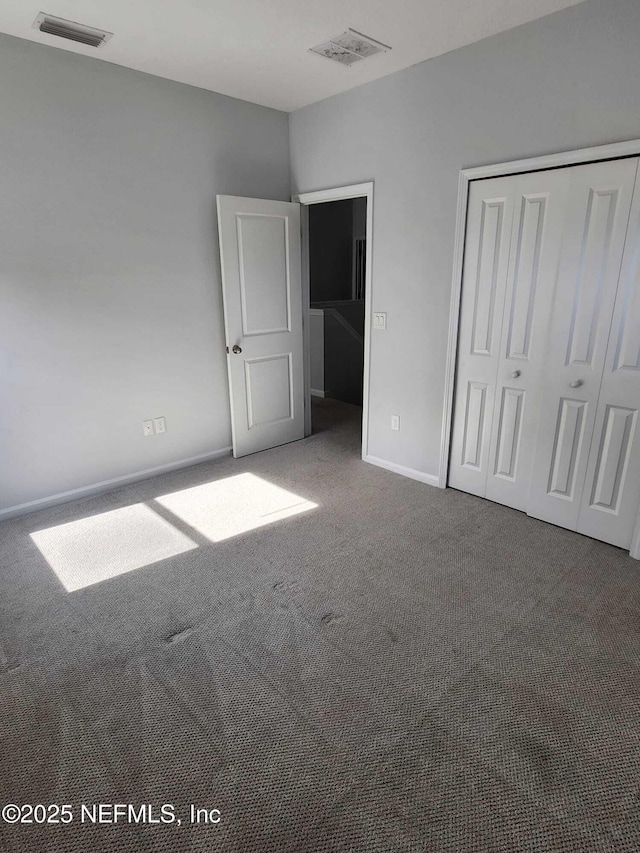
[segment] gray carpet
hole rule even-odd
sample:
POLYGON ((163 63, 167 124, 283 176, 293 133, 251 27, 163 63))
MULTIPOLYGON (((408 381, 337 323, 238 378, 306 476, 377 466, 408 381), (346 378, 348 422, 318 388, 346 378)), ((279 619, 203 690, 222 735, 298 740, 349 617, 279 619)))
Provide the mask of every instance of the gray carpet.
POLYGON ((381 851, 640 851, 640 565, 623 552, 463 493, 440 491, 360 462, 358 409, 327 401, 315 411, 316 433, 309 439, 237 461, 221 460, 0 524, 0 761, 0 803, 72 804, 73 823, 0 826, 1 851, 381 851), (161 804, 173 804, 182 824, 81 823, 80 803, 151 804, 154 819, 161 804), (191 804, 222 812, 219 824, 190 824, 191 804), (244 506, 243 487, 261 486, 242 523, 223 506, 244 506))

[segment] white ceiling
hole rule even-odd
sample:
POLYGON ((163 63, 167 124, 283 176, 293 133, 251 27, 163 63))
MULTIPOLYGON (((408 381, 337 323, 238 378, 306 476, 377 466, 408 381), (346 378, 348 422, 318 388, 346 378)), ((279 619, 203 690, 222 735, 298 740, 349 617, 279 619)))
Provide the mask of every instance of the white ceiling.
POLYGON ((0 5, 0 31, 20 37, 282 110, 292 110, 577 3, 582 0, 35 0, 4 0, 0 5), (347 68, 310 52, 310 48, 351 27, 394 48, 347 68), (108 43, 97 50, 33 30, 32 24, 40 11, 115 33, 108 43))

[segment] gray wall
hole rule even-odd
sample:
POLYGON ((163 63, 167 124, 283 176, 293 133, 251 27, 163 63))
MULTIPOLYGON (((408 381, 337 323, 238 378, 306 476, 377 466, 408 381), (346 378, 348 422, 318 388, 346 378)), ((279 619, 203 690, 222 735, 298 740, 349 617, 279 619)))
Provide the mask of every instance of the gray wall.
POLYGON ((640 4, 635 0, 592 0, 588 2, 300 110, 290 116, 292 175, 295 191, 303 192, 374 179, 373 310, 389 312, 387 332, 372 332, 370 454, 433 476, 438 472, 458 174, 462 168, 640 137, 640 4), (391 414, 401 415, 401 432, 390 431, 391 414))
POLYGON ((215 193, 289 199, 288 122, 285 114, 30 42, 0 36, 0 377, 0 509, 217 450, 231 444, 215 213, 215 193), (166 418, 167 434, 144 439, 141 420, 162 415, 166 418))

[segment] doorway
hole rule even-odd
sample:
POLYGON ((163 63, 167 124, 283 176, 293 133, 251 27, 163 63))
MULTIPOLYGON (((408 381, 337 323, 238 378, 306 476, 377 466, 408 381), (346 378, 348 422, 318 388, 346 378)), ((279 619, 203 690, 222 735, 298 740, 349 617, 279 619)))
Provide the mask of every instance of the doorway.
POLYGON ((371 284, 371 239, 373 184, 355 186, 300 195, 293 199, 301 203, 303 274, 303 306, 306 362, 305 389, 305 434, 332 429, 358 432, 358 446, 364 459, 367 445, 371 284))
MULTIPOLYGON (((217 196, 218 222, 233 454, 238 457, 274 447, 312 435, 311 378, 311 318, 311 286, 310 282, 309 213, 313 206, 331 202, 364 199, 365 205, 347 207, 352 217, 348 235, 353 247, 349 254, 350 275, 340 294, 351 299, 329 299, 326 290, 321 297, 325 314, 359 344, 354 359, 342 358, 342 370, 329 392, 346 396, 343 373, 354 372, 358 380, 348 382, 349 389, 355 387, 355 403, 342 403, 356 408, 361 429, 356 441, 362 458, 368 461, 368 417, 371 316, 371 249, 373 184, 369 183, 299 195, 290 202, 233 196, 217 196), (346 302, 360 304, 360 317, 350 317, 346 302)), ((320 238, 320 255, 314 254, 314 279, 317 259, 323 260, 323 242, 320 238)), ((322 334, 322 372, 325 368, 324 330, 322 334)), ((333 358, 333 344, 328 345, 328 362, 333 358)))
POLYGON ((362 400, 364 360, 364 311, 366 252, 366 198, 355 198, 317 204, 310 207, 308 227, 309 241, 310 336, 311 410, 312 432, 352 425, 357 428, 362 421, 362 400))

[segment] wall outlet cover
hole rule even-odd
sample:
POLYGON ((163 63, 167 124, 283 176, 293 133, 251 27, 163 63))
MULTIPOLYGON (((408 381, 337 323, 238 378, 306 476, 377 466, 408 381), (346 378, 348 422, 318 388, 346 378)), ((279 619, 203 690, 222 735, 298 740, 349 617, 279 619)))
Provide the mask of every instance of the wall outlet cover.
POLYGON ((166 425, 164 417, 159 417, 155 418, 154 417, 155 431, 158 435, 166 432, 166 425))

